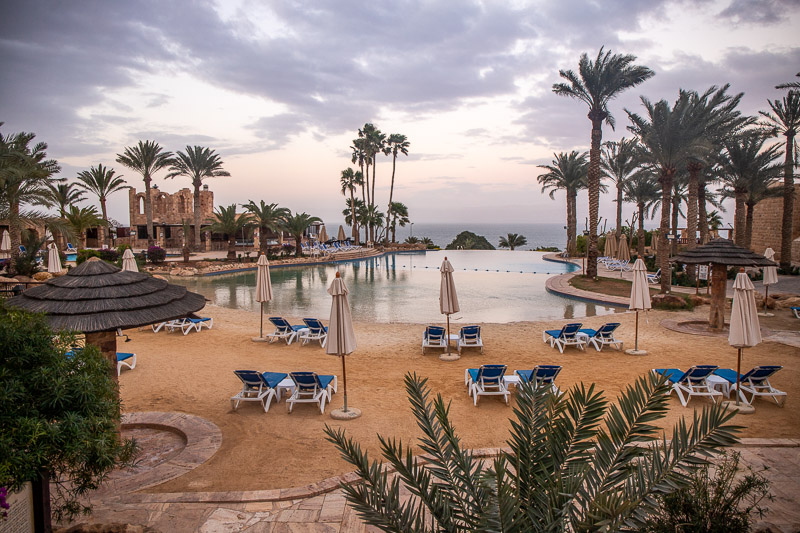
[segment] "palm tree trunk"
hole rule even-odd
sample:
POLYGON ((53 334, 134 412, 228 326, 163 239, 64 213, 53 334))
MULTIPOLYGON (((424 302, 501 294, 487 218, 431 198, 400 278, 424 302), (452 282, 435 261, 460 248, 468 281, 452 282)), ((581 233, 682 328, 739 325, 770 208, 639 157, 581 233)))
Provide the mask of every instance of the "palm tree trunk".
POLYGON ((351 210, 352 234, 355 244, 359 244, 359 234, 356 217, 355 216, 355 205, 353 189, 352 187, 350 188, 351 210))
POLYGON ((751 241, 753 224, 754 207, 755 203, 748 201, 745 204, 746 208, 745 223, 744 248, 745 247, 749 249, 751 245, 751 241))
POLYGON ((235 245, 236 247, 236 237, 234 233, 232 236, 229 236, 228 241, 227 260, 235 260, 236 258, 235 245))
POLYGON ((367 207, 371 205, 370 186, 370 182, 369 173, 370 163, 368 159, 366 162, 366 175, 362 177, 365 184, 366 195, 365 204, 367 207))
POLYGON ((155 241, 154 238, 153 217, 151 195, 151 179, 148 173, 144 175, 145 191, 145 209, 147 229, 147 244, 148 248, 154 245, 155 241))
POLYGON ((658 251, 659 267, 662 273, 661 278, 661 286, 660 291, 663 295, 670 291, 671 284, 671 272, 669 264, 669 242, 667 237, 670 227, 670 216, 671 198, 673 178, 675 171, 674 169, 667 168, 662 170, 659 179, 662 188, 661 211, 660 229, 658 239, 658 251))
POLYGON ((746 191, 743 189, 736 189, 735 192, 734 236, 734 243, 738 246, 745 246, 745 203, 746 191))
POLYGON ((644 219, 644 202, 637 203, 638 211, 638 218, 637 245, 637 254, 640 258, 644 258, 645 252, 644 253, 645 245, 645 233, 643 221, 644 219))
POLYGON ((295 251, 295 257, 301 257, 302 253, 302 233, 300 234, 296 234, 294 235, 296 248, 295 251))
POLYGON ((791 265, 791 252, 793 221, 794 185, 793 180, 794 152, 793 154, 795 131, 790 130, 785 133, 787 139, 785 151, 784 174, 783 207, 781 248, 780 255, 780 266, 783 270, 788 271, 791 265))
POLYGON ((259 226, 259 253, 261 254, 268 255, 268 250, 266 234, 269 229, 265 226, 259 226))
POLYGON ((597 277, 598 237, 597 232, 599 208, 600 176, 600 148, 602 140, 602 121, 604 117, 602 112, 590 111, 589 116, 592 123, 590 158, 588 173, 589 219, 589 237, 586 273, 588 277, 593 278, 597 277))
POLYGON ((576 205, 577 201, 577 191, 571 191, 567 190, 567 233, 569 250, 568 250, 570 257, 577 255, 577 242, 576 240, 577 224, 576 205))
POLYGON ((671 216, 671 222, 672 232, 676 237, 672 242, 670 253, 672 255, 676 255, 678 251, 678 240, 677 236, 679 235, 678 230, 679 208, 680 201, 678 195, 673 195, 672 199, 671 216))
POLYGON ((107 244, 109 248, 111 247, 110 236, 110 231, 108 231, 108 220, 106 206, 106 201, 105 197, 100 197, 99 200, 100 202, 102 218, 106 225, 98 228, 99 234, 99 243, 107 244))
MULTIPOLYGON (((687 250, 694 249, 697 245, 698 207, 698 177, 699 173, 702 168, 700 165, 692 164, 688 165, 689 175, 687 190, 687 208, 686 212, 687 226, 687 250)), ((687 269, 690 283, 694 283, 696 268, 692 267, 687 269)))
POLYGON ((705 244, 709 231, 707 213, 705 183, 698 183, 697 188, 698 217, 698 221, 700 233, 700 242, 705 244))
POLYGON ((10 255, 11 261, 10 268, 10 272, 15 273, 16 271, 16 262, 20 253, 19 247, 21 243, 21 223, 19 213, 19 203, 15 201, 11 201, 9 208, 9 229, 11 246, 10 255))
POLYGON ((621 182, 618 182, 617 187, 617 197, 616 201, 617 205, 616 214, 616 238, 618 242, 622 232, 622 214, 623 192, 621 185, 621 182))
MULTIPOLYGON (((391 182, 390 189, 390 194, 388 206, 387 211, 387 216, 391 209, 392 202, 393 196, 393 189, 395 177, 396 165, 396 151, 393 155, 393 162, 391 182)), ((394 234, 395 232, 393 227, 392 236, 392 242, 395 242, 394 234)), ((388 241, 388 235, 387 238, 388 241)))
POLYGON ((193 204, 193 222, 194 226, 193 235, 193 245, 195 251, 200 250, 201 241, 200 237, 201 215, 201 209, 200 192, 201 180, 194 180, 193 183, 194 187, 193 204))

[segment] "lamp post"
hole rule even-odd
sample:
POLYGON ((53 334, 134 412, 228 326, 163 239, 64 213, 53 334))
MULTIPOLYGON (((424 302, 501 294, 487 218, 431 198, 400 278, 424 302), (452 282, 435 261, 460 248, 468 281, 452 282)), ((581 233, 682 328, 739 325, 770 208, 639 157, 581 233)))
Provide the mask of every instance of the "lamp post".
MULTIPOLYGON (((667 235, 668 243, 668 247, 667 254, 670 255, 671 253, 673 243, 677 237, 677 232, 668 232, 667 235)), ((669 293, 671 291, 672 271, 672 267, 670 267, 668 275, 669 275, 670 289, 669 293)), ((662 274, 663 277, 663 271, 662 274)))
POLYGON ((588 251, 589 245, 587 239, 589 235, 589 231, 584 229, 583 233, 584 237, 585 253, 583 259, 583 274, 585 277, 586 273, 586 262, 588 258, 588 251))

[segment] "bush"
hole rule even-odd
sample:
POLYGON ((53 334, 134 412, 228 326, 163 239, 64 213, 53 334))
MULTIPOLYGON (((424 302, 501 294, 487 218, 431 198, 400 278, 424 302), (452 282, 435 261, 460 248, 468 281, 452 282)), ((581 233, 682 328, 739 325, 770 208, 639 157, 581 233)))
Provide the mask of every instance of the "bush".
POLYGON ((98 251, 100 259, 112 263, 116 263, 120 256, 119 252, 114 249, 103 249, 98 251))
POLYGON ((92 257, 96 257, 100 258, 100 254, 98 250, 88 249, 79 249, 77 255, 76 264, 80 265, 88 259, 92 257))
POLYGON ((649 533, 673 533, 677 531, 705 533, 748 533, 754 514, 763 517, 765 510, 759 505, 764 499, 771 500, 769 492, 769 482, 762 474, 748 467, 746 475, 738 477, 740 457, 739 451, 724 455, 722 460, 714 467, 706 465, 691 473, 689 486, 665 496, 657 496, 660 505, 657 511, 651 515, 642 531, 649 533))
POLYGON ((166 250, 158 246, 154 245, 149 247, 147 251, 147 260, 152 263, 163 263, 166 257, 166 250))

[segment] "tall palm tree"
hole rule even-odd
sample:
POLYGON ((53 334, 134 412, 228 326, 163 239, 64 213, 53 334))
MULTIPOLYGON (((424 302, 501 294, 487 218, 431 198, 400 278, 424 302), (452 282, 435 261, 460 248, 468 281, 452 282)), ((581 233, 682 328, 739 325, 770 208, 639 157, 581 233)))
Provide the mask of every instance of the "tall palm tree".
POLYGON ((82 207, 71 206, 65 215, 66 224, 70 227, 73 233, 81 239, 82 248, 86 248, 87 244, 87 230, 93 227, 102 227, 107 226, 108 222, 101 217, 94 206, 82 207))
POLYGON ((31 145, 36 135, 32 133, 23 132, 0 136, 0 205, 6 213, 9 224, 11 247, 11 261, 10 270, 14 271, 21 241, 22 221, 25 214, 21 209, 26 205, 47 205, 47 185, 57 180, 51 177, 61 169, 55 160, 46 159, 47 144, 42 142, 31 145))
MULTIPOLYGON (((388 226, 391 230, 391 242, 396 243, 396 226, 405 227, 410 221, 408 207, 404 204, 400 202, 392 202, 387 213, 387 218, 389 222, 388 226)), ((386 240, 388 242, 388 231, 386 240)))
POLYGON ((724 186, 724 196, 735 198, 734 227, 735 243, 739 246, 748 247, 747 217, 746 204, 750 195, 751 203, 762 197, 766 190, 779 175, 781 168, 776 161, 783 153, 777 144, 764 149, 766 137, 752 132, 723 141, 724 151, 721 155, 719 161, 722 182, 724 186))
POLYGON ((788 271, 791 265, 791 244, 793 239, 794 181, 793 182, 796 148, 796 135, 800 126, 800 91, 790 90, 786 96, 781 100, 768 101, 771 112, 759 111, 763 118, 762 125, 774 138, 782 134, 785 138, 783 180, 783 209, 781 235, 781 243, 780 264, 781 268, 788 271))
POLYGON ((352 152, 352 156, 351 160, 353 164, 358 164, 362 178, 360 183, 362 196, 361 200, 365 205, 369 203, 369 195, 368 187, 366 187, 369 170, 369 159, 367 155, 367 141, 363 138, 353 139, 351 148, 352 152), (367 166, 367 170, 365 175, 365 166, 367 166))
MULTIPOLYGON (((646 112, 644 117, 626 110, 632 125, 628 127, 638 138, 644 149, 643 158, 646 163, 657 169, 662 196, 661 201, 661 216, 658 246, 659 266, 663 272, 669 272, 669 254, 661 252, 669 249, 667 235, 670 229, 670 208, 672 201, 673 180, 679 168, 684 169, 688 158, 704 154, 707 146, 702 135, 705 128, 705 117, 693 111, 691 104, 692 93, 681 89, 677 100, 672 107, 666 100, 661 100, 654 104, 642 96, 641 100, 646 112)), ((661 293, 669 292, 671 281, 670 276, 661 276, 661 293)))
MULTIPOLYGON (((349 198, 345 200, 346 208, 341 212, 345 218, 345 224, 355 228, 359 228, 362 216, 365 206, 362 200, 357 198, 349 198)), ((356 243, 360 242, 360 229, 355 232, 354 240, 355 238, 356 243)))
POLYGON ((211 232, 224 234, 228 241, 227 260, 234 260, 236 257, 236 237, 251 221, 251 213, 237 215, 236 210, 236 203, 229 206, 219 206, 215 212, 213 218, 209 220, 210 224, 208 228, 211 232))
POLYGON ((116 162, 142 175, 145 186, 145 208, 147 231, 147 239, 148 247, 153 246, 155 242, 155 236, 153 226, 152 204, 151 197, 151 183, 154 174, 163 169, 173 164, 173 153, 165 150, 155 141, 141 141, 135 146, 130 146, 125 148, 122 154, 117 154, 116 162))
POLYGON ((186 152, 177 152, 168 171, 167 178, 173 178, 179 176, 189 177, 192 181, 193 189, 193 211, 194 233, 193 242, 195 249, 199 249, 201 241, 200 231, 201 227, 201 211, 200 190, 203 180, 211 177, 230 176, 230 173, 222 168, 223 162, 216 152, 206 147, 195 146, 193 147, 186 145, 186 152))
MULTIPOLYGON (((68 207, 84 200, 84 195, 86 191, 80 188, 76 182, 65 182, 63 183, 48 183, 44 194, 46 204, 50 207, 57 208, 62 224, 65 219, 66 213, 68 207)), ((51 227, 51 230, 60 250, 65 248, 68 237, 62 231, 58 231, 51 227)))
POLYGON ((283 219, 290 214, 290 209, 279 207, 277 203, 266 204, 262 199, 258 205, 252 200, 247 204, 241 205, 249 212, 251 222, 259 227, 259 247, 260 253, 268 254, 269 248, 267 241, 266 235, 269 230, 275 232, 280 231, 280 227, 283 219))
POLYGON ((118 191, 129 188, 125 183, 121 176, 115 176, 115 172, 112 168, 104 167, 101 163, 96 166, 90 167, 90 170, 81 172, 77 175, 77 179, 81 182, 77 185, 98 196, 101 209, 102 219, 106 222, 101 232, 100 241, 110 246, 111 242, 110 237, 105 229, 108 225, 107 209, 106 204, 107 197, 118 191))
MULTIPOLYGON (((355 171, 349 167, 341 172, 340 181, 342 194, 345 196, 349 193, 350 197, 348 207, 355 204, 355 191, 357 186, 361 185, 363 190, 364 181, 362 171, 355 171)), ((359 235, 358 218, 354 218, 347 224, 351 224, 352 230, 352 236, 356 244, 359 244, 359 235)))
MULTIPOLYGON (((396 171, 396 161, 398 153, 402 154, 407 156, 410 144, 406 136, 402 134, 392 133, 389 136, 386 142, 388 149, 392 156, 392 172, 389 201, 387 211, 388 214, 392 210, 393 198, 393 193, 396 171)), ((392 242, 395 243, 394 230, 394 226, 392 229, 392 242)))
POLYGON ((571 257, 577 254, 577 243, 576 239, 577 225, 576 198, 579 190, 587 188, 587 178, 588 164, 586 152, 573 151, 569 153, 563 152, 554 155, 551 165, 539 165, 539 167, 549 171, 536 177, 538 181, 542 186, 542 193, 550 189, 549 197, 555 200, 555 192, 562 189, 566 191, 567 251, 571 257))
POLYGON ((369 231, 370 238, 370 242, 374 243, 375 230, 383 226, 385 216, 375 205, 365 206, 365 207, 360 214, 362 222, 367 230, 369 231))
POLYGON ((614 120, 608 109, 609 102, 624 90, 637 86, 653 76, 654 72, 644 66, 634 65, 635 56, 614 54, 601 48, 594 62, 585 53, 580 57, 578 74, 571 70, 560 70, 559 75, 569 83, 555 83, 552 89, 557 94, 577 99, 589 105, 588 117, 592 125, 588 175, 589 205, 589 241, 587 267, 587 276, 594 278, 597 274, 598 238, 597 231, 599 208, 600 180, 600 153, 602 138, 602 125, 605 121, 613 130, 614 120))
MULTIPOLYGON (((388 155, 386 147, 386 135, 379 130, 373 123, 366 123, 363 128, 358 130, 358 137, 364 140, 364 149, 366 157, 366 172, 365 176, 368 192, 367 194, 368 198, 367 204, 368 212, 373 214, 379 212, 376 208, 375 189, 376 178, 377 156, 382 153, 388 155), (369 168, 371 164, 372 168, 372 178, 370 183, 369 168)), ((371 225, 366 227, 369 231, 368 241, 375 242, 375 226, 371 225)))
POLYGON ((635 139, 623 138, 615 142, 611 141, 604 143, 604 148, 602 152, 601 169, 603 176, 612 179, 616 186, 616 238, 619 239, 622 232, 622 208, 624 184, 628 180, 640 170, 641 163, 640 158, 640 149, 635 139))
POLYGON ((302 239, 304 234, 312 224, 323 221, 315 216, 311 216, 304 212, 287 215, 282 222, 282 229, 294 237, 296 247, 294 256, 300 257, 302 253, 302 239))
POLYGON ((499 247, 504 248, 509 248, 512 252, 516 248, 527 244, 527 240, 525 236, 513 233, 509 233, 506 237, 499 237, 499 247))
POLYGON ((645 237, 644 222, 645 218, 652 218, 654 203, 659 199, 659 186, 657 180, 651 173, 645 172, 638 172, 623 183, 624 201, 636 204, 638 216, 637 217, 638 224, 637 235, 637 253, 639 257, 644 257, 645 247, 645 237))

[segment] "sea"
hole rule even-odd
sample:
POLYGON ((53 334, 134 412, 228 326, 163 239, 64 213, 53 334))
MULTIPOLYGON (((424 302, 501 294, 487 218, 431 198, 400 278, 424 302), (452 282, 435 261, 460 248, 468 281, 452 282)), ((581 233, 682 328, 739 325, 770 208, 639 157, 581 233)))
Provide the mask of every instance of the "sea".
POLYGON ((400 243, 412 235, 419 238, 428 237, 439 247, 444 248, 455 239, 457 235, 463 231, 468 231, 484 237, 495 247, 499 248, 499 238, 510 233, 520 234, 526 237, 528 244, 517 249, 522 250, 532 250, 538 247, 556 247, 563 251, 566 245, 566 230, 563 224, 554 223, 415 223, 402 228, 397 227, 397 239, 400 243))

